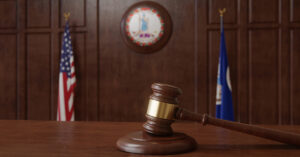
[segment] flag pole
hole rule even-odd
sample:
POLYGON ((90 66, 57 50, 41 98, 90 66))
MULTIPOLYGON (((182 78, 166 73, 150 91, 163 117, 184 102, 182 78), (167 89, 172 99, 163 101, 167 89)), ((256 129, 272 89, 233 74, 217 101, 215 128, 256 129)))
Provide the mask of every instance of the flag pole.
POLYGON ((74 89, 76 85, 76 81, 75 70, 74 60, 70 34, 68 21, 70 16, 70 12, 66 12, 62 15, 64 15, 65 24, 65 28, 63 34, 61 50, 60 68, 59 75, 58 100, 57 117, 57 121, 73 121, 75 120, 74 101, 74 96, 75 94, 74 89))
POLYGON ((226 12, 226 8, 222 8, 224 9, 219 9, 220 17, 220 50, 219 54, 218 75, 217 81, 216 100, 216 116, 217 118, 229 120, 234 121, 233 105, 232 100, 231 86, 230 79, 229 68, 226 51, 225 37, 224 33, 223 20, 224 13, 226 12))
POLYGON ((219 9, 220 19, 220 27, 221 25, 220 29, 222 33, 223 23, 223 16, 226 11, 226 8, 222 8, 224 9, 219 9))

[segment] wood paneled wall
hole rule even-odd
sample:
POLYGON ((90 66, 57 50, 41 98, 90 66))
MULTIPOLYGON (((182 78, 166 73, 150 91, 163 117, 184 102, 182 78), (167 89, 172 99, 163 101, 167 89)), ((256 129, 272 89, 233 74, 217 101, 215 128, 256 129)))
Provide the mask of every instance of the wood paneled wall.
POLYGON ((75 107, 76 120, 127 121, 143 121, 147 105, 148 97, 151 93, 150 86, 152 82, 162 82, 176 85, 183 89, 183 93, 180 98, 182 106, 196 112, 214 115, 215 105, 216 78, 219 50, 219 19, 218 8, 227 8, 224 20, 225 32, 233 93, 233 97, 236 121, 248 123, 283 124, 300 124, 300 87, 300 75, 298 71, 300 64, 300 0, 161 0, 155 0, 169 10, 173 23, 173 31, 170 41, 162 50, 152 54, 142 54, 136 53, 126 47, 120 36, 120 24, 121 18, 126 9, 139 0, 0 0, 0 119, 9 119, 56 120, 56 114, 59 61, 62 34, 64 25, 63 12, 71 12, 70 24, 74 51, 77 80, 75 107))

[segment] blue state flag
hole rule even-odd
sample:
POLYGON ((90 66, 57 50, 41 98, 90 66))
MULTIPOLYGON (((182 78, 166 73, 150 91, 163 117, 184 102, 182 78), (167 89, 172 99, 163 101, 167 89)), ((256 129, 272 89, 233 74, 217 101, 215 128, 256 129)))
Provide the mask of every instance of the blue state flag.
POLYGON ((234 116, 232 98, 230 76, 229 68, 228 64, 225 40, 222 16, 221 18, 221 33, 220 48, 220 52, 218 70, 217 86, 216 99, 216 118, 218 118, 226 120, 234 121, 234 116))

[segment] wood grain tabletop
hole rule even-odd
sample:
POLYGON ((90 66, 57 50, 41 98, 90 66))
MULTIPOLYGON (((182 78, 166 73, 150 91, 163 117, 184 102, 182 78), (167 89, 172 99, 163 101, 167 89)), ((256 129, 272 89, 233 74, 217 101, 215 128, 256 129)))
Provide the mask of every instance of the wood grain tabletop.
MULTIPOLYGON (((120 157, 125 156, 143 156, 138 154, 131 154, 119 151, 115 145, 116 141, 123 136, 134 131, 138 131, 142 129, 142 123, 132 122, 69 122, 41 121, 0 120, 0 156, 31 156, 41 156, 45 157, 66 156, 92 156, 107 157, 116 156, 120 157)), ((265 156, 300 156, 300 148, 264 139, 241 133, 212 126, 203 126, 197 123, 187 123, 179 122, 172 125, 175 132, 183 132, 195 138, 198 144, 197 149, 193 152, 175 155, 170 156, 213 156, 265 156)), ((270 128, 293 132, 300 134, 300 126, 263 126, 270 128)))

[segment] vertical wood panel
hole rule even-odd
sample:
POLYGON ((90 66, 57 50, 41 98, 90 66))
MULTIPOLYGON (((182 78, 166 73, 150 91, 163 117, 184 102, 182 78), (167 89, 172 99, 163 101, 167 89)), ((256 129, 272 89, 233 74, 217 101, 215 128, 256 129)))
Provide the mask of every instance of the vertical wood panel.
POLYGON ((290 0, 290 22, 300 22, 300 1, 298 0, 290 0))
POLYGON ((279 49, 280 55, 279 59, 281 68, 280 79, 281 89, 279 90, 281 97, 280 106, 281 111, 279 119, 280 124, 290 124, 290 94, 291 96, 290 89, 290 47, 289 43, 291 42, 290 39, 290 34, 288 26, 284 24, 290 23, 289 22, 289 10, 290 6, 289 1, 282 1, 282 5, 281 20, 284 25, 279 29, 281 36, 280 41, 280 45, 281 47, 279 49))
POLYGON ((197 11, 197 17, 195 17, 198 21, 196 29, 197 30, 197 34, 198 42, 196 40, 195 46, 196 46, 198 50, 198 55, 197 53, 198 59, 197 67, 198 83, 198 99, 197 103, 198 113, 209 113, 209 98, 208 91, 209 87, 208 82, 209 80, 207 76, 208 76, 208 64, 209 62, 207 58, 208 58, 208 54, 207 49, 208 49, 207 45, 207 35, 206 29, 208 13, 208 8, 206 7, 208 2, 205 0, 198 0, 200 1, 195 0, 198 2, 197 11))
POLYGON ((74 99, 75 115, 75 120, 86 120, 88 104, 85 102, 87 101, 86 96, 87 98, 86 92, 87 94, 86 87, 86 69, 87 71, 86 62, 86 49, 85 44, 86 38, 85 33, 71 33, 72 39, 72 43, 74 55, 75 65, 76 80, 75 95, 74 99))
POLYGON ((16 22, 17 12, 16 5, 16 1, 11 0, 9 1, 0 1, 0 28, 16 28, 17 20, 16 22))
POLYGON ((50 0, 26 0, 27 4, 26 8, 27 12, 27 27, 46 27, 46 28, 50 27, 51 22, 50 18, 51 18, 50 12, 51 14, 51 9, 50 0))
POLYGON ((50 34, 28 34, 27 37, 27 61, 26 59, 27 65, 27 118, 31 120, 46 120, 50 119, 50 100, 51 96, 50 85, 50 63, 51 59, 50 54, 50 45, 51 47, 50 40, 50 34))
POLYGON ((278 121, 278 72, 278 32, 275 30, 267 30, 264 29, 260 30, 249 30, 249 43, 250 75, 250 85, 249 89, 250 95, 250 113, 251 115, 250 122, 257 123, 269 123, 276 124, 278 121))
POLYGON ((86 18, 87 28, 86 39, 85 43, 86 47, 85 52, 86 50, 86 62, 87 88, 87 100, 86 102, 88 107, 87 112, 87 119, 85 120, 98 120, 98 82, 100 79, 98 73, 98 60, 99 62, 98 55, 98 44, 99 46, 98 39, 98 29, 97 29, 99 24, 98 13, 98 1, 96 0, 87 0, 86 9, 86 18))
POLYGON ((52 23, 51 29, 53 29, 57 31, 55 31, 51 33, 51 96, 52 94, 51 101, 51 120, 55 120, 57 119, 57 115, 58 95, 58 90, 59 72, 59 68, 60 62, 59 64, 60 59, 61 47, 62 43, 60 43, 63 37, 61 32, 59 32, 56 30, 60 27, 59 22, 60 10, 59 5, 59 1, 55 1, 51 0, 51 15, 52 19, 51 20, 51 25, 52 23))
POLYGON ((278 1, 280 0, 249 0, 249 23, 274 23, 278 21, 278 14, 279 10, 278 1), (266 8, 267 6, 267 10, 266 8))
POLYGON ((249 102, 248 104, 249 96, 249 83, 248 85, 249 79, 249 70, 248 65, 249 67, 248 42, 248 26, 247 28, 248 22, 248 5, 247 1, 239 1, 239 17, 238 22, 240 26, 239 25, 238 36, 238 42, 237 40, 238 52, 237 54, 238 62, 237 72, 238 76, 238 90, 237 94, 238 100, 237 99, 238 110, 236 109, 238 111, 237 120, 244 123, 248 123, 249 121, 249 102))
POLYGON ((17 19, 18 30, 17 35, 17 48, 16 46, 17 52, 17 80, 17 99, 18 107, 16 113, 17 111, 17 119, 21 119, 24 120, 28 117, 26 117, 27 113, 27 91, 26 86, 27 88, 26 79, 27 81, 26 74, 26 46, 26 32, 25 34, 26 26, 26 1, 17 1, 17 10, 18 14, 17 19))
POLYGON ((17 42, 15 34, 1 34, 0 37, 0 73, 1 73, 0 78, 0 94, 0 104, 1 108, 0 113, 0 119, 15 119, 16 117, 17 101, 16 97, 17 91, 16 92, 17 88, 16 80, 17 82, 16 63, 16 59, 17 55, 16 50, 16 42, 17 42))
POLYGON ((300 93, 300 81, 299 83, 300 77, 299 73, 300 61, 300 44, 299 46, 300 40, 300 29, 296 29, 291 31, 291 93, 292 97, 291 104, 292 109, 291 118, 293 124, 300 124, 300 113, 299 115, 300 107, 300 99, 299 101, 300 93))

